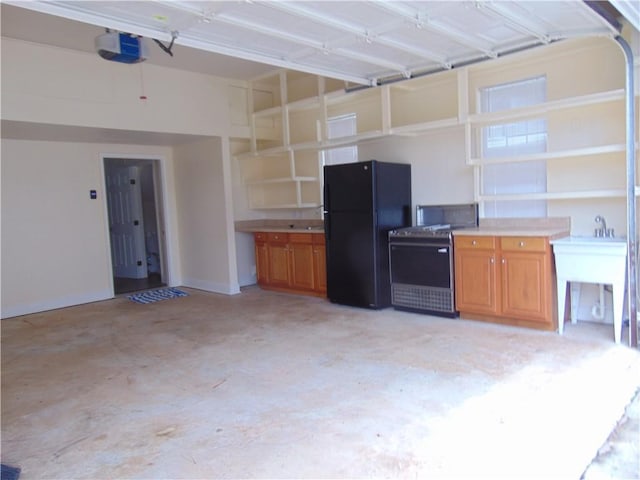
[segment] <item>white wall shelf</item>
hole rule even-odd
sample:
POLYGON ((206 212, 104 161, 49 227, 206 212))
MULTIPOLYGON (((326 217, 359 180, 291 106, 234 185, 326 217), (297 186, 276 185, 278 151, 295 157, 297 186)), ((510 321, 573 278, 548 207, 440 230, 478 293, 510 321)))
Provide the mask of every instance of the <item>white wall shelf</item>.
POLYGON ((607 145, 570 149, 557 151, 515 156, 510 156, 490 158, 481 158, 477 157, 469 159, 469 165, 482 165, 504 163, 524 162, 536 160, 556 160, 568 158, 591 156, 612 153, 619 153, 627 151, 624 144, 612 144, 607 145))
POLYGON ((624 100, 624 90, 619 89, 597 93, 545 102, 537 105, 526 107, 512 109, 498 112, 474 114, 469 114, 468 121, 473 124, 484 125, 508 122, 540 116, 554 111, 612 102, 620 102, 624 100))
POLYGON ((252 186, 270 184, 284 183, 297 182, 318 182, 318 177, 282 177, 280 178, 275 178, 245 182, 245 185, 252 186))
POLYGON ((415 136, 434 131, 451 128, 462 127, 463 123, 460 122, 457 117, 449 118, 401 126, 391 127, 389 131, 389 135, 408 136, 415 136))
POLYGON ((623 189, 605 189, 601 190, 570 191, 558 192, 531 193, 519 194, 479 195, 477 200, 486 201, 503 201, 526 200, 561 200, 584 199, 609 198, 621 198, 626 196, 626 191, 623 189))
MULTIPOLYGON (((250 83, 251 131, 250 148, 236 155, 237 160, 262 163, 262 168, 245 177, 245 183, 251 191, 253 208, 315 208, 321 204, 322 186, 322 150, 359 144, 389 136, 415 137, 448 129, 464 128, 465 162, 477 171, 474 197, 479 201, 544 199, 549 201, 617 199, 626 197, 620 172, 624 170, 624 121, 622 117, 625 95, 616 76, 607 71, 593 72, 595 80, 587 85, 573 85, 570 75, 561 74, 578 61, 581 69, 594 63, 585 61, 591 54, 589 47, 579 48, 574 52, 569 49, 552 47, 543 55, 526 54, 533 61, 501 59, 494 70, 489 64, 474 65, 378 87, 344 91, 344 82, 293 72, 279 72, 250 83), (547 151, 542 153, 484 159, 479 148, 482 128, 493 124, 514 122, 533 118, 545 118, 547 122, 547 151), (485 165, 529 161, 544 160, 552 178, 546 182, 550 192, 512 195, 484 195, 480 190, 479 173, 485 165), (550 100, 537 105, 491 113, 477 113, 476 92, 484 86, 547 74, 546 68, 554 69, 548 80, 550 100), (330 118, 356 114, 356 135, 332 139, 327 138, 327 122, 330 118), (283 163, 276 167, 272 159, 286 157, 288 172, 282 173, 283 163), (572 172, 587 169, 584 179, 572 172), (594 174, 601 167, 605 175, 594 174), (276 192, 275 186, 281 187, 284 192, 276 192)), ((598 44, 595 49, 606 53, 606 47, 598 44)))

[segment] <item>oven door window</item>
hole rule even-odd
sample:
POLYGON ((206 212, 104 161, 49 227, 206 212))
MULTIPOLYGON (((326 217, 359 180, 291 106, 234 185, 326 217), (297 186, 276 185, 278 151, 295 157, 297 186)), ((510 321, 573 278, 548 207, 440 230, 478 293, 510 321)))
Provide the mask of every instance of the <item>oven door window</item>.
POLYGON ((393 283, 442 288, 451 288, 451 282, 450 245, 440 245, 436 246, 420 244, 390 244, 390 253, 391 283, 393 283))

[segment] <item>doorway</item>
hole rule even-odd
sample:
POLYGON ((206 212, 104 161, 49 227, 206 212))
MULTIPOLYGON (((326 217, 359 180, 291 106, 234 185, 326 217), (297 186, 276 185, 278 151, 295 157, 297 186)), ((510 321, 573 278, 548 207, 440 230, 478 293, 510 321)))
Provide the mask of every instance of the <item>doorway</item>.
POLYGON ((161 232, 163 232, 162 222, 164 217, 160 208, 162 204, 159 186, 159 160, 148 159, 104 158, 105 181, 111 252, 114 294, 120 294, 160 287, 165 285, 163 271, 165 255, 161 232))

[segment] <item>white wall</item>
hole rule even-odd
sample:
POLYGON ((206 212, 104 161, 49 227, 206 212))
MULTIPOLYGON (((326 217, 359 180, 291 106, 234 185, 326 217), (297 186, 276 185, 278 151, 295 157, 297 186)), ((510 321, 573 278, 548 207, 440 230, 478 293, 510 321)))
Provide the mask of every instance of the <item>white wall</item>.
POLYGON ((235 245, 233 241, 233 219, 232 215, 227 216, 226 195, 231 185, 225 185, 225 165, 221 139, 215 138, 176 147, 174 151, 175 187, 177 208, 180 213, 178 220, 183 285, 216 292, 232 294, 239 292, 235 262, 235 245))
POLYGON ((165 132, 212 136, 229 134, 228 80, 149 64, 130 65, 106 61, 97 55, 24 42, 3 37, 1 46, 2 58, 2 119, 40 123, 154 132, 165 132), (147 100, 139 100, 142 93, 147 96, 147 100))
MULTIPOLYGON (((430 87, 423 97, 411 96, 412 102, 406 101, 395 111, 393 101, 401 101, 403 97, 391 95, 392 124, 404 116, 422 118, 415 113, 420 107, 440 118, 438 110, 446 110, 442 118, 455 115, 456 101, 467 102, 470 113, 476 113, 478 90, 483 87, 540 75, 547 76, 548 101, 624 88, 625 67, 622 52, 614 40, 606 38, 592 38, 559 42, 540 48, 465 67, 468 83, 468 91, 458 91, 464 83, 457 83, 455 75, 444 74, 448 86, 441 95, 430 87)), ((364 141, 359 146, 359 160, 373 159, 412 164, 412 205, 450 203, 465 203, 474 201, 475 168, 466 164, 464 125, 418 136, 392 137, 364 141)), ((571 217, 573 235, 592 235, 595 226, 594 217, 602 214, 619 235, 624 235, 626 222, 625 199, 622 193, 625 185, 625 164, 623 151, 552 159, 547 162, 547 191, 560 197, 548 200, 548 216, 571 217), (609 191, 591 198, 581 198, 588 190, 609 191)), ((624 140, 624 111, 622 102, 609 102, 587 108, 548 112, 549 135, 548 140, 550 152, 556 152, 592 146, 623 144, 624 140)), ((344 113, 355 111, 368 118, 380 118, 381 112, 371 112, 346 101, 344 113)), ((254 258, 248 246, 244 244, 247 259, 254 258)), ((244 270, 248 279, 250 270, 248 265, 244 270)), ((634 46, 640 49, 637 35, 634 46)), ((269 216, 276 217, 276 212, 268 211, 269 216)), ((461 105, 460 111, 466 112, 466 105, 461 105)), ((284 212, 295 218, 294 212, 284 212)), ((636 58, 636 72, 640 66, 636 58)))
POLYGON ((464 139, 464 130, 460 128, 452 128, 438 132, 433 132, 417 137, 387 137, 374 142, 367 142, 359 146, 359 160, 363 161, 371 159, 400 163, 409 163, 412 167, 412 199, 415 222, 415 205, 468 203, 474 201, 473 178, 473 169, 465 164, 464 139))
MULTIPOLYGON (((165 169, 171 164, 172 154, 170 148, 59 142, 26 141, 3 139, 0 159, 2 196, 1 211, 2 226, 1 239, 1 312, 2 318, 110 298, 114 295, 113 290, 102 159, 102 154, 155 155, 163 160, 165 169), (97 200, 91 200, 88 193, 94 188, 97 192, 97 200)), ((170 240, 177 236, 174 221, 176 213, 169 201, 167 213, 167 235, 170 240)))
POLYGON ((113 297, 103 190, 101 155, 158 155, 167 158, 163 188, 166 199, 168 222, 182 221, 182 229, 169 224, 167 254, 171 285, 187 284, 211 290, 232 293, 238 292, 233 237, 233 214, 228 136, 230 131, 230 80, 146 64, 128 65, 105 61, 97 55, 2 38, 2 120, 12 122, 2 137, 2 318, 113 297), (179 170, 179 188, 174 185, 173 151, 170 145, 199 138, 199 144, 175 147, 185 168, 179 170), (88 201, 90 188, 98 189, 98 201, 88 201), (195 197, 190 190, 195 184, 203 186, 195 197), (163 146, 147 146, 155 140, 163 146), (7 131, 12 131, 12 139, 6 139, 7 131), (61 133, 65 137, 57 137, 50 132, 61 133), (143 92, 148 100, 139 100, 143 92))

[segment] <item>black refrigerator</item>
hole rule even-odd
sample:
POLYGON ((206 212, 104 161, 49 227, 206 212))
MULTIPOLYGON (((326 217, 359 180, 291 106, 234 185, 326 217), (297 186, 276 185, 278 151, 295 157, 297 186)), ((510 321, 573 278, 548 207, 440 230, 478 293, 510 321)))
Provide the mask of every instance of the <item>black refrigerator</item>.
POLYGON ((389 307, 391 303, 388 246, 388 230, 411 225, 411 166, 407 164, 388 163, 372 160, 364 162, 324 166, 324 198, 327 277, 327 296, 331 302, 347 305, 377 309, 389 307))

